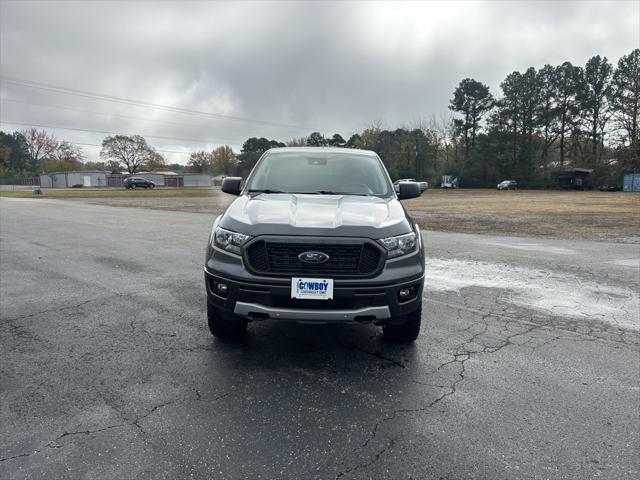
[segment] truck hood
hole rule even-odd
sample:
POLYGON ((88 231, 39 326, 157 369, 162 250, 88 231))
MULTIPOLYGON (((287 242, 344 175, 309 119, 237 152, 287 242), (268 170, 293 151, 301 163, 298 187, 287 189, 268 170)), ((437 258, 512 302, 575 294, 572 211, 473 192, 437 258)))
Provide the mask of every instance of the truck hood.
POLYGON ((395 198, 389 199, 367 196, 337 195, 283 194, 260 194, 254 197, 247 195, 240 196, 230 205, 220 221, 222 227, 254 236, 263 234, 274 235, 358 236, 376 239, 411 232, 412 226, 401 203, 395 198))

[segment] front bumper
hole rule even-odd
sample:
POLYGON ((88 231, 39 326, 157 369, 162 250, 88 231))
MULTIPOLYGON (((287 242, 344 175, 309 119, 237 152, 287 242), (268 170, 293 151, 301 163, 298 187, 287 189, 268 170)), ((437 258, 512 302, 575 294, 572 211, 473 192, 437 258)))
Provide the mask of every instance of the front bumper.
POLYGON ((249 303, 237 301, 234 310, 235 314, 249 319, 258 317, 282 320, 289 320, 314 323, 321 322, 359 322, 364 323, 374 321, 386 320, 390 318, 390 312, 388 306, 372 306, 354 309, 330 310, 313 310, 297 308, 286 308, 266 307, 256 303, 249 303))
POLYGON ((268 281, 256 276, 249 281, 236 279, 205 268, 205 280, 209 302, 216 307, 253 321, 269 319, 295 321, 305 323, 373 323, 378 325, 403 323, 407 314, 416 310, 420 304, 424 279, 423 274, 416 278, 401 279, 393 282, 376 283, 370 279, 365 284, 357 285, 352 280, 344 281, 334 280, 334 298, 330 300, 303 300, 291 298, 290 283, 268 281), (414 286, 415 297, 403 302, 398 301, 398 290, 414 286), (215 288, 216 283, 225 283, 227 287, 226 295, 220 295, 215 288))

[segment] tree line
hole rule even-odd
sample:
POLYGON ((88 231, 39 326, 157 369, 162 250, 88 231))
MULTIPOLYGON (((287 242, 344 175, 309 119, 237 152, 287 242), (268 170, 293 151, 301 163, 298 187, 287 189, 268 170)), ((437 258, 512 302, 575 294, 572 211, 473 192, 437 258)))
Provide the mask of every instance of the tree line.
POLYGON ((45 131, 33 128, 20 132, 7 133, 0 131, 0 178, 14 177, 18 178, 44 170, 75 170, 82 167, 84 156, 80 148, 64 140, 59 140, 45 131))
POLYGON ((488 185, 501 178, 513 178, 531 186, 546 186, 551 182, 553 172, 568 166, 593 169, 597 182, 619 182, 622 172, 639 171, 640 147, 638 125, 638 113, 640 106, 640 48, 621 58, 615 67, 604 57, 597 55, 590 58, 584 67, 565 62, 558 66, 546 65, 538 70, 532 67, 523 72, 513 71, 500 83, 501 95, 496 100, 487 86, 474 79, 463 79, 454 92, 449 108, 459 116, 454 119, 453 142, 455 153, 446 168, 471 184, 488 185))
POLYGON ((76 146, 37 129, 8 133, 0 132, 0 177, 17 177, 45 172, 93 168, 111 171, 126 170, 130 173, 168 169, 201 173, 246 176, 264 151, 276 147, 299 146, 326 146, 370 149, 379 154, 393 179, 409 177, 436 183, 443 174, 459 176, 462 186, 492 186, 503 179, 514 179, 524 186, 543 187, 552 185, 554 173, 568 166, 593 169, 596 183, 620 183, 623 172, 640 171, 640 146, 638 126, 638 113, 640 109, 640 49, 636 49, 618 60, 615 66, 605 57, 593 56, 581 67, 568 62, 512 72, 501 82, 499 95, 494 95, 486 84, 471 78, 463 79, 455 89, 449 103, 449 111, 394 129, 384 128, 382 122, 376 122, 345 140, 339 132, 329 136, 319 132, 285 141, 256 137, 248 138, 237 153, 228 145, 192 152, 186 165, 170 164, 141 136, 112 135, 103 140, 99 161, 85 162, 81 150, 76 146))
MULTIPOLYGON (((638 125, 638 115, 640 108, 640 49, 635 49, 613 65, 604 57, 597 55, 590 58, 584 67, 565 62, 558 66, 546 65, 537 70, 533 66, 523 72, 513 71, 501 83, 499 96, 494 96, 487 85, 475 79, 464 78, 455 89, 449 104, 449 111, 396 129, 385 129, 381 122, 375 122, 346 140, 338 133, 326 137, 320 132, 282 142, 253 137, 245 141, 231 168, 222 171, 211 158, 208 171, 246 176, 264 151, 274 147, 297 146, 326 146, 369 149, 379 154, 393 179, 411 177, 437 184, 443 174, 459 176, 462 186, 490 187, 505 179, 514 179, 524 186, 539 188, 553 186, 555 172, 570 167, 594 169, 594 182, 620 184, 623 172, 640 172, 640 145, 638 125)), ((197 166, 191 158, 189 169, 197 166)))
POLYGON ((18 179, 43 173, 63 171, 72 171, 92 169, 118 173, 124 170, 132 174, 142 171, 168 170, 172 168, 182 169, 183 165, 177 164, 168 165, 165 158, 151 146, 139 135, 114 135, 106 137, 102 142, 99 160, 87 161, 80 147, 65 140, 59 140, 54 135, 35 128, 30 128, 25 130, 8 133, 0 131, 0 178, 11 178, 18 179))

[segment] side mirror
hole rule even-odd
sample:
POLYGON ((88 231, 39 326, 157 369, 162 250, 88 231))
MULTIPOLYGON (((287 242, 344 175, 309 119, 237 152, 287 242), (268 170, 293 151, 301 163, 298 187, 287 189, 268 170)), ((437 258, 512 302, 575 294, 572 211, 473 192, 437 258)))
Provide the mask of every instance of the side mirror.
POLYGON ((227 177, 223 180, 221 189, 225 193, 235 195, 239 195, 241 191, 242 177, 227 177))
POLYGON ((398 198, 402 200, 406 199, 415 198, 420 196, 422 192, 419 183, 415 182, 402 182, 398 184, 398 191, 397 189, 398 198))

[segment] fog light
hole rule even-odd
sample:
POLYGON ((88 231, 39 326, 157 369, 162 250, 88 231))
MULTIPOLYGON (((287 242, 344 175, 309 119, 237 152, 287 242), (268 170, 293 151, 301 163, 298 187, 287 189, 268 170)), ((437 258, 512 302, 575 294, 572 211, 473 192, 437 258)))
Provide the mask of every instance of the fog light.
POLYGON ((226 295, 228 291, 228 287, 226 283, 216 283, 216 286, 215 286, 217 293, 218 293, 223 296, 227 296, 226 295))
POLYGON ((415 295, 414 291, 414 287, 409 287, 411 288, 403 288, 398 291, 398 297, 400 301, 406 301, 414 297, 415 295))

